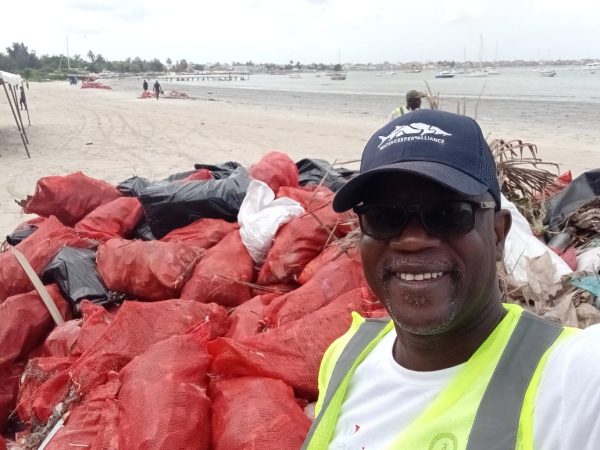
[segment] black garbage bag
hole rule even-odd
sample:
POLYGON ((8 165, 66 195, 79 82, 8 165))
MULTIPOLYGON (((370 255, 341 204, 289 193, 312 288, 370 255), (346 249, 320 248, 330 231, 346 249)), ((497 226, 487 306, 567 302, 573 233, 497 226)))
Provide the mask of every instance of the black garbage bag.
POLYGON ((153 182, 143 177, 134 176, 120 183, 117 188, 124 196, 133 197, 138 197, 141 191, 151 184, 153 182))
POLYGON ((576 178, 563 190, 555 196, 547 201, 545 205, 547 213, 543 223, 548 226, 550 231, 560 231, 568 215, 596 197, 600 195, 600 169, 595 169, 584 173, 576 178))
POLYGON ((231 161, 217 165, 201 164, 198 163, 194 165, 196 170, 202 169, 206 169, 210 171, 215 179, 225 179, 231 176, 232 173, 240 167, 242 167, 239 163, 231 161))
POLYGON ((152 184, 145 189, 139 197, 146 218, 154 236, 159 239, 171 231, 189 224, 201 218, 210 218, 223 219, 230 222, 235 222, 242 202, 245 196, 250 180, 247 171, 239 165, 227 178, 176 183, 162 182, 152 184))
POLYGON ((18 244, 26 238, 32 234, 38 229, 37 225, 33 224, 23 228, 14 231, 9 235, 6 236, 6 242, 11 245, 14 246, 18 244))
POLYGON ((109 304, 109 294, 100 277, 97 271, 96 262, 96 251, 88 250, 70 247, 63 247, 43 271, 41 277, 44 283, 54 283, 58 284, 62 293, 70 303, 74 312, 79 313, 79 303, 85 299, 101 305, 105 305, 109 304))
POLYGON ((133 232, 134 239, 139 239, 145 241, 149 241, 156 240, 156 238, 153 234, 148 222, 144 216, 136 227, 133 232))
POLYGON ((180 172, 176 173, 169 176, 162 181, 164 181, 173 182, 182 180, 195 173, 197 171, 195 170, 188 170, 190 171, 180 172))
POLYGON ((323 185, 335 192, 341 188, 345 184, 347 180, 330 165, 327 161, 320 159, 303 159, 295 163, 299 172, 299 184, 303 186, 306 185, 319 185, 324 178, 323 185))

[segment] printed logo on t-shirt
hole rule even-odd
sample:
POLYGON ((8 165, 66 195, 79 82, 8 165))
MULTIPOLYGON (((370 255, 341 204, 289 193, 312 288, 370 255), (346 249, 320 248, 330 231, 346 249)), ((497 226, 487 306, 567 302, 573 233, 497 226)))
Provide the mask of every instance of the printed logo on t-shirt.
POLYGON ((439 433, 434 437, 429 446, 428 450, 458 450, 458 440, 454 434, 448 433, 439 433))

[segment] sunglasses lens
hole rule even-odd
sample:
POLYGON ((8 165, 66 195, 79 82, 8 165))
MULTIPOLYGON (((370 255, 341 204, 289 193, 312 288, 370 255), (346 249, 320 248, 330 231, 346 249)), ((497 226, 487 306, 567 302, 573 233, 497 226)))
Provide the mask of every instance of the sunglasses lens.
POLYGON ((376 238, 385 239, 393 237, 401 234, 406 224, 406 212, 400 207, 395 205, 377 206, 376 205, 363 207, 360 211, 356 210, 360 218, 362 230, 365 234, 376 238))
POLYGON ((466 234, 473 229, 475 216, 473 207, 471 203, 460 201, 446 201, 446 202, 429 205, 422 208, 421 213, 423 221, 423 225, 430 234, 438 236, 459 235, 466 234))

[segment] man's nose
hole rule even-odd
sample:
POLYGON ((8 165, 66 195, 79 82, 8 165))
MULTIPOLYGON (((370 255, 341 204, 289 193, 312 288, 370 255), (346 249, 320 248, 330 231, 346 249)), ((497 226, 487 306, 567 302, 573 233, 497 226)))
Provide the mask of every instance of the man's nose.
POLYGON ((441 243, 439 238, 428 233, 423 226, 419 217, 413 215, 400 235, 394 237, 390 239, 389 244, 391 248, 398 251, 411 252, 417 252, 438 246, 441 243))

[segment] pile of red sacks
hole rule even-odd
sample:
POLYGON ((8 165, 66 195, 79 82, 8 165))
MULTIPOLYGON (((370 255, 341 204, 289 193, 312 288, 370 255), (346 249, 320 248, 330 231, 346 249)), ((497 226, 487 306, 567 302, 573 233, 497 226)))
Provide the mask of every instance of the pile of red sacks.
POLYGON ((112 87, 99 82, 93 81, 83 81, 81 85, 82 89, 86 88, 107 89, 112 89, 112 87))
POLYGON ((113 186, 80 173, 40 179, 33 195, 23 202, 25 212, 38 214, 36 231, 17 245, 39 275, 62 246, 96 250, 97 270, 107 289, 128 297, 120 306, 107 309, 85 300, 80 305, 81 318, 72 318, 71 308, 57 284, 45 286, 66 322, 56 327, 40 297, 10 251, 0 252, 0 449, 6 436, 24 448, 37 448, 52 429, 58 429, 45 449, 85 448, 92 449, 299 449, 312 421, 302 409, 317 398, 317 379, 320 360, 327 346, 349 328, 352 310, 374 318, 385 314, 366 285, 357 251, 344 251, 333 241, 351 231, 347 215, 336 214, 331 208, 332 192, 324 187, 299 187, 296 166, 286 154, 271 152, 249 170, 251 176, 267 183, 279 197, 288 196, 302 204, 307 212, 280 227, 263 265, 257 268, 241 240, 238 224, 218 219, 200 219, 155 241, 131 240, 132 232, 145 213, 136 197, 125 197, 113 186))

